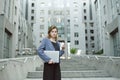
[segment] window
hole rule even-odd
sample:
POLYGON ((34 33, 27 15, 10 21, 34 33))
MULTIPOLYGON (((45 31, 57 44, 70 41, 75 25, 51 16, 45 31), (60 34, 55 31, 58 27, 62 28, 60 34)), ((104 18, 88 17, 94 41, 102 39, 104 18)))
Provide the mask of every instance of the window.
POLYGON ((86 6, 86 3, 84 1, 83 6, 86 6))
POLYGON ((16 28, 16 22, 14 22, 14 28, 16 28))
POLYGON ((42 17, 40 17, 40 22, 44 22, 44 18, 42 17))
POLYGON ((75 2, 74 0, 73 4, 77 4, 76 0, 75 2))
POLYGON ((40 14, 43 15, 44 14, 44 10, 40 10, 40 14))
POLYGON ((20 26, 18 26, 18 31, 20 31, 20 26))
POLYGON ((17 15, 17 7, 15 5, 15 15, 17 15))
POLYGON ((90 34, 91 32, 93 35, 94 31, 95 30, 90 30, 90 34))
POLYGON ((116 3, 116 7, 119 8, 120 6, 119 1, 117 0, 116 3))
POLYGON ((69 22, 70 22, 70 19, 66 20, 69 22))
POLYGON ((86 54, 88 54, 88 50, 86 50, 86 54))
POLYGON ((84 9, 84 13, 86 13, 86 9, 84 9))
POLYGON ((88 37, 86 35, 85 40, 88 40, 88 37))
POLYGON ((94 48, 95 47, 94 43, 91 43, 91 47, 94 48))
POLYGON ((40 34, 40 37, 44 37, 44 33, 42 31, 40 34))
POLYGON ((31 16, 31 20, 34 20, 34 16, 31 16))
POLYGON ((44 29, 44 25, 40 25, 40 29, 44 29))
POLYGON ((98 6, 98 0, 96 0, 95 3, 95 9, 97 12, 98 6))
POLYGON ((40 3, 41 6, 45 6, 45 3, 43 2, 40 3))
POLYGON ((79 45, 79 41, 77 40, 75 40, 75 45, 79 45))
POLYGON ((85 23, 85 27, 87 27, 87 23, 85 23))
POLYGON ((86 48, 88 48, 88 44, 86 42, 86 48))
POLYGON ((31 26, 33 26, 33 23, 31 23, 31 26))
POLYGON ((79 27, 78 24, 74 24, 74 27, 79 27))
POLYGON ((92 41, 94 40, 94 36, 89 37, 91 38, 91 42, 92 41))
POLYGON ((51 15, 51 10, 50 11, 49 9, 48 14, 51 15))
POLYGON ((86 18, 88 17, 84 16, 84 20, 88 19, 86 18))
POLYGON ((74 12, 76 14, 78 14, 78 9, 75 9, 74 12))
POLYGON ((68 9, 66 12, 67 15, 70 15, 70 11, 68 9))
POLYGON ((31 13, 34 13, 34 10, 31 10, 31 13))
POLYGON ((55 10, 57 11, 54 11, 54 15, 62 15, 63 13, 64 12, 57 10, 59 11, 55 10))
POLYGON ((79 37, 79 36, 78 32, 75 32, 74 35, 74 37, 79 37))
POLYGON ((34 3, 32 3, 31 6, 34 7, 34 3))
POLYGON ((74 7, 78 7, 78 4, 75 0, 73 3, 74 7))
POLYGON ((93 27, 94 25, 94 23, 90 23, 90 26, 93 27))
POLYGON ((106 6, 104 4, 103 11, 104 9, 104 14, 106 14, 106 6))
POLYGON ((107 25, 107 21, 104 22, 105 28, 107 25))
POLYGON ((85 31, 86 35, 87 33, 87 28, 85 31))
POLYGON ((76 17, 74 17, 74 22, 78 22, 78 18, 76 17))

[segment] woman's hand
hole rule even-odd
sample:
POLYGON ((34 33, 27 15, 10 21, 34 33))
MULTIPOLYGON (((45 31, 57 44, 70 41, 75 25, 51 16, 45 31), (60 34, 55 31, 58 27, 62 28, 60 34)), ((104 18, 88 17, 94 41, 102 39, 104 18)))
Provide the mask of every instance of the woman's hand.
POLYGON ((53 64, 54 63, 52 59, 50 60, 49 60, 48 64, 53 64))
POLYGON ((65 44, 63 43, 61 47, 63 51, 65 48, 65 44))

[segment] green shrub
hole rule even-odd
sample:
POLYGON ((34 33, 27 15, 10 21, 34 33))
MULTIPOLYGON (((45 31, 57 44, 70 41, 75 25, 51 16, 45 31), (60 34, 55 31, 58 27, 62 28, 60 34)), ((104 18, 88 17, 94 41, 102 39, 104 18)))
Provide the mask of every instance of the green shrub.
POLYGON ((100 55, 103 54, 103 49, 99 50, 99 51, 94 54, 96 54, 100 55))
POLYGON ((77 50, 76 48, 71 48, 70 51, 71 54, 76 54, 77 50))

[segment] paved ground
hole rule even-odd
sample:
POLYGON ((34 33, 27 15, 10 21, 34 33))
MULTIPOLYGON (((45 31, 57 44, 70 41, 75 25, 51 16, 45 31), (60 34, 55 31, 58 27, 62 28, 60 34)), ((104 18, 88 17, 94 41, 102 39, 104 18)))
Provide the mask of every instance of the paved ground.
MULTIPOLYGON (((61 80, 120 80, 120 78, 64 78, 61 80)), ((41 79, 24 79, 27 80, 43 80, 41 79)))

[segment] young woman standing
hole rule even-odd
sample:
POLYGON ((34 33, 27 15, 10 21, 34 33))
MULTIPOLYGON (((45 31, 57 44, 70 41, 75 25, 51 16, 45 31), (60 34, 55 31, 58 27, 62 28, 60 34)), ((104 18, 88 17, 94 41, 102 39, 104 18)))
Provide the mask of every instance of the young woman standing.
POLYGON ((53 62, 53 60, 49 57, 46 55, 45 56, 44 50, 55 51, 59 51, 59 55, 62 56, 64 53, 64 48, 65 48, 63 44, 61 51, 60 49, 60 45, 58 41, 57 42, 58 31, 57 27, 53 25, 50 27, 49 28, 48 33, 48 37, 44 38, 41 43, 41 44, 38 49, 38 54, 40 57, 41 58, 44 60, 44 65, 43 76, 43 80, 61 80, 61 76, 60 63, 57 63, 53 62))

